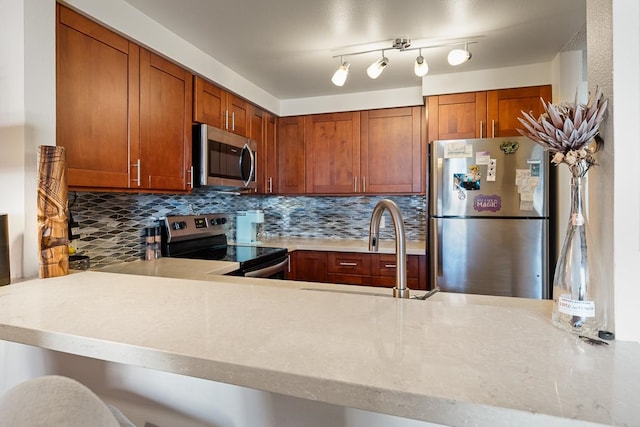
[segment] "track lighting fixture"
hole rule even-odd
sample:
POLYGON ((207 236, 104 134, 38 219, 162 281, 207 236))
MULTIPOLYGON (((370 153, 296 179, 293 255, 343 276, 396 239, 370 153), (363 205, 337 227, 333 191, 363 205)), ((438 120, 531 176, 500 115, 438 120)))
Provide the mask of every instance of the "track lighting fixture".
MULTIPOLYGON (((471 59, 471 54, 468 49, 468 45, 477 42, 473 41, 445 43, 411 48, 411 40, 403 37, 392 40, 391 49, 396 49, 400 51, 405 51, 418 50, 419 54, 416 58, 414 65, 414 72, 416 76, 421 77, 426 75, 429 71, 429 67, 425 58, 422 54, 423 49, 439 48, 449 46, 455 46, 464 45, 464 49, 457 48, 452 50, 448 56, 448 61, 451 66, 459 65, 471 59)), ((332 57, 335 58, 340 58, 341 65, 335 72, 331 80, 336 86, 343 86, 348 78, 350 63, 343 61, 343 57, 358 55, 374 52, 381 52, 382 57, 376 61, 367 68, 367 74, 370 78, 375 79, 379 77, 389 63, 389 59, 385 55, 385 49, 378 49, 346 53, 332 57)))
POLYGON ((465 42, 464 49, 454 49, 449 53, 448 58, 448 63, 453 66, 459 65, 467 61, 471 58, 471 54, 468 50, 468 43, 465 42))
POLYGON ((331 80, 333 84, 340 87, 344 85, 348 76, 350 64, 347 62, 343 62, 342 57, 341 58, 341 64, 334 74, 331 80))
POLYGON ((389 62, 388 58, 384 57, 384 50, 382 50, 382 58, 378 60, 372 64, 367 68, 367 75, 372 79, 377 79, 380 75, 389 62))
POLYGON ((422 55, 421 48, 419 51, 419 55, 416 59, 414 67, 414 73, 419 77, 425 76, 428 72, 429 68, 427 63, 425 59, 422 55))

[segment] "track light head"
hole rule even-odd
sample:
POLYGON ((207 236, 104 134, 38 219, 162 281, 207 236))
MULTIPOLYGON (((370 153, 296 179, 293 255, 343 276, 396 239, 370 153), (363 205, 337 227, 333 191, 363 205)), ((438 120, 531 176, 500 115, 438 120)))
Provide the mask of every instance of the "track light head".
POLYGON ((350 63, 346 62, 342 62, 339 68, 335 72, 331 80, 333 84, 340 87, 344 85, 347 79, 349 71, 350 63))
POLYGON ((453 66, 459 65, 471 59, 471 54, 468 49, 468 45, 466 43, 464 49, 455 49, 451 51, 448 55, 448 63, 453 66))
POLYGON ((388 64, 389 62, 388 58, 384 56, 384 51, 382 51, 382 58, 378 60, 369 66, 367 70, 367 75, 372 79, 378 78, 388 64))
POLYGON ((420 49, 419 55, 416 59, 414 66, 414 73, 419 77, 425 76, 428 73, 429 69, 428 65, 425 59, 422 55, 420 49))

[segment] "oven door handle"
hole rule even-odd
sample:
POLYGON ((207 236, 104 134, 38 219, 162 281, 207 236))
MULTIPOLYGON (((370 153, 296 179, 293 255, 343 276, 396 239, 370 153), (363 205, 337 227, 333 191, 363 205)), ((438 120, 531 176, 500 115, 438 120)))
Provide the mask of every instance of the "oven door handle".
POLYGON ((248 277, 263 278, 268 277, 272 275, 281 271, 284 271, 287 267, 289 261, 287 257, 283 261, 275 265, 252 271, 244 273, 244 277, 248 277))

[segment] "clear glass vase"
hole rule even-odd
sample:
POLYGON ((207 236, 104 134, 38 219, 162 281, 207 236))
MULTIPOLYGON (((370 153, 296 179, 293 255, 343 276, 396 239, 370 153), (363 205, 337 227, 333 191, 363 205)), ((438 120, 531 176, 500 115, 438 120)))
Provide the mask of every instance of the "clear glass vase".
POLYGON ((565 238, 557 261, 553 284, 553 308, 552 323, 557 327, 581 335, 592 337, 597 337, 600 330, 605 328, 607 321, 607 300, 606 287, 603 282, 600 261, 592 237, 584 210, 584 202, 583 176, 572 176, 571 181, 571 201, 570 216, 565 238))

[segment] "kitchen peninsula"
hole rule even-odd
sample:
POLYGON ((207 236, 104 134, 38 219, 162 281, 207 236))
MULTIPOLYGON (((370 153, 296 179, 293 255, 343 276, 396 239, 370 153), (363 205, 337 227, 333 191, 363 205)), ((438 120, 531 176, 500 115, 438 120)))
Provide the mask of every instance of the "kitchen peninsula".
POLYGON ((603 424, 635 426, 640 408, 640 343, 612 342, 608 345, 592 345, 553 327, 550 321, 551 301, 440 293, 425 301, 392 299, 385 289, 211 275, 208 281, 154 277, 87 271, 56 278, 30 280, 0 288, 0 339, 96 359, 159 370, 318 401, 448 425, 547 426, 603 424))

